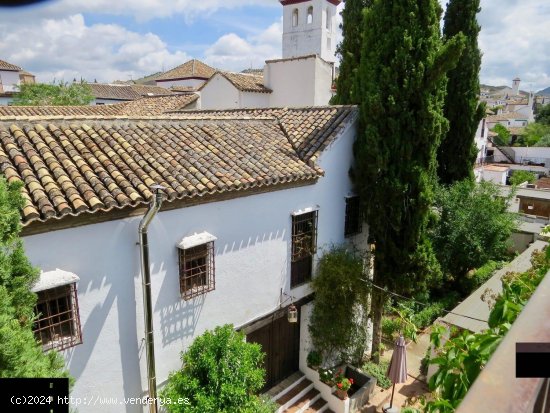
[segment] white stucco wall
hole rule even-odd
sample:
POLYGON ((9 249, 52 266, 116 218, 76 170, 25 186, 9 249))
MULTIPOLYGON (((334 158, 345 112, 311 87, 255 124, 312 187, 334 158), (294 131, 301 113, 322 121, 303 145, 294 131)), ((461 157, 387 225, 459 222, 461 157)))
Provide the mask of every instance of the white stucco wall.
POLYGON ((217 72, 201 90, 201 109, 227 109, 240 108, 240 100, 239 91, 224 77, 217 72))
MULTIPOLYGON (((272 311, 278 307, 281 287, 298 299, 310 292, 307 285, 289 290, 290 276, 290 257, 291 212, 304 208, 319 206, 318 237, 319 254, 330 245, 344 241, 345 196, 351 194, 351 185, 348 175, 355 129, 353 124, 321 156, 318 163, 327 173, 317 184, 169 211, 160 212, 151 223, 149 233, 157 382, 161 385, 171 371, 180 367, 180 352, 205 330, 228 322, 240 326, 272 311), (205 230, 217 237, 215 245, 215 290, 193 300, 183 301, 179 294, 177 244, 183 237, 205 230)), ((71 373, 77 379, 72 396, 90 399, 97 396, 118 398, 120 402, 125 397, 141 397, 146 386, 145 352, 143 344, 143 315, 137 229, 141 216, 120 220, 24 237, 27 254, 33 264, 45 271, 59 268, 79 275, 78 295, 84 343, 63 352, 71 373)), ((138 412, 143 410, 136 406, 102 405, 79 407, 79 412, 138 412)))
POLYGON ((240 108, 264 108, 269 107, 270 95, 269 93, 244 92, 243 92, 239 92, 240 98, 240 108))
POLYGON ((488 181, 497 184, 502 185, 506 185, 506 179, 508 171, 494 171, 488 170, 483 167, 480 167, 475 170, 476 181, 488 181))
POLYGON ((270 94, 270 107, 294 107, 320 105, 324 105, 328 104, 331 94, 330 88, 332 81, 332 66, 315 57, 310 57, 305 59, 270 61, 266 64, 264 71, 264 84, 274 92, 270 94))
POLYGON ((544 163, 548 166, 550 166, 550 147, 513 147, 512 149, 514 150, 516 163, 521 163, 525 161, 530 161, 538 163, 544 163))
POLYGON ((200 79, 196 79, 190 78, 192 79, 171 80, 161 81, 156 81, 156 86, 164 87, 165 88, 169 88, 173 86, 178 86, 198 88, 204 84, 206 80, 200 79))
POLYGON ((0 82, 2 85, 4 92, 14 92, 18 91, 16 86, 20 84, 19 72, 15 71, 0 70, 0 82))

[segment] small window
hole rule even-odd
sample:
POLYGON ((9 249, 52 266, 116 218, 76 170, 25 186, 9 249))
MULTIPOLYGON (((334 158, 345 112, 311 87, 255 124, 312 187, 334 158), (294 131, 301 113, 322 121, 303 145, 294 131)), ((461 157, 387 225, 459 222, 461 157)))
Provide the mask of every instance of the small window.
POLYGON ((362 232, 362 212, 360 206, 360 199, 358 196, 346 197, 345 221, 345 225, 344 232, 345 237, 349 237, 358 234, 362 232))
POLYGON ((329 30, 331 29, 331 18, 329 9, 327 6, 326 13, 326 29, 329 30))
POLYGON ((294 9, 293 11, 292 20, 292 26, 295 27, 298 25, 299 14, 298 13, 298 9, 294 9))
POLYGON ((291 289, 310 280, 312 275, 312 270, 313 256, 316 252, 317 240, 317 225, 318 217, 317 211, 292 216, 292 235, 291 258, 291 289))
POLYGON ((311 5, 307 10, 307 25, 312 24, 313 20, 313 8, 311 5))
POLYGON ((214 242, 212 241, 185 249, 179 248, 179 265, 180 287, 180 292, 183 299, 187 300, 206 293, 215 289, 214 262, 214 242))
POLYGON ((331 49, 331 39, 329 38, 327 38, 327 50, 330 51, 331 49))
POLYGON ((82 343, 82 339, 78 305, 76 283, 73 283, 37 292, 38 298, 35 308, 35 313, 37 317, 33 325, 33 329, 36 339, 42 343, 44 351, 52 349, 62 350, 82 343))

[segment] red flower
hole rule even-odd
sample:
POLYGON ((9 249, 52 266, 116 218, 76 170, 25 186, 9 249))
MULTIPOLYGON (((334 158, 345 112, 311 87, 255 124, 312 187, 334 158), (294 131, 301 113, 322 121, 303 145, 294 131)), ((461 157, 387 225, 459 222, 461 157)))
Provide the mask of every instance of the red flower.
POLYGON ((338 383, 337 386, 337 387, 341 389, 342 387, 342 383, 338 383))
POLYGON ((354 381, 351 377, 349 380, 351 385, 352 383, 353 385, 354 381))

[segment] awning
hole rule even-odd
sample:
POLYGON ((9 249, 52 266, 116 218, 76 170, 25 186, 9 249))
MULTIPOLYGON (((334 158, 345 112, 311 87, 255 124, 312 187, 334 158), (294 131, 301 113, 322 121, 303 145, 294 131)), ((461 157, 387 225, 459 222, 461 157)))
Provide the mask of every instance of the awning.
POLYGON ((79 277, 73 273, 57 269, 55 270, 46 272, 42 272, 39 279, 31 289, 31 291, 36 292, 42 291, 69 284, 79 281, 79 277))

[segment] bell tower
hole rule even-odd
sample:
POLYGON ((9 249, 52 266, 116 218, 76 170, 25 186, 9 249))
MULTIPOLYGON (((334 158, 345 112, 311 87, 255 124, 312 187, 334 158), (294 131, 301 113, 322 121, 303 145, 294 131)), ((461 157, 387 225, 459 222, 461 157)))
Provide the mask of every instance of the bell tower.
POLYGON ((279 0, 283 7, 283 43, 282 58, 290 58, 315 54, 329 62, 335 62, 336 38, 336 13, 337 7, 341 2, 341 0, 279 0))

